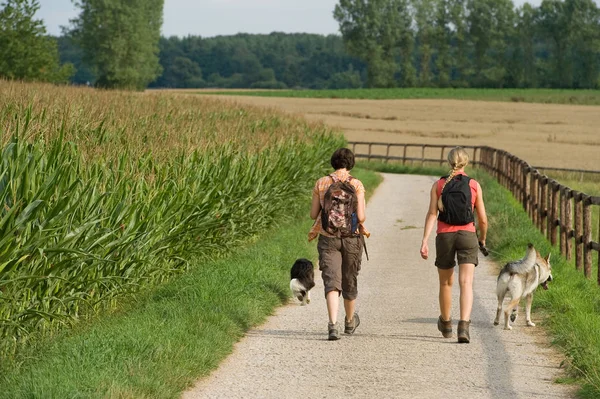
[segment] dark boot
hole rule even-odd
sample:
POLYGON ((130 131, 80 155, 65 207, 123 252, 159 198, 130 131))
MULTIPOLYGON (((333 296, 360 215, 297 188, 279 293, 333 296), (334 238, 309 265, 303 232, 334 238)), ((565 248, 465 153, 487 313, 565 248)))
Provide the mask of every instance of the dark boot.
POLYGON ((445 321, 443 320, 441 314, 438 319, 437 325, 438 329, 442 334, 444 338, 451 338, 452 336, 452 319, 445 321))
POLYGON ((328 323, 328 340, 333 341, 340 339, 339 334, 337 323, 336 324, 328 323))
POLYGON ((460 320, 459 322, 457 332, 458 330, 458 342, 461 343, 469 343, 470 339, 469 328, 471 321, 460 320))

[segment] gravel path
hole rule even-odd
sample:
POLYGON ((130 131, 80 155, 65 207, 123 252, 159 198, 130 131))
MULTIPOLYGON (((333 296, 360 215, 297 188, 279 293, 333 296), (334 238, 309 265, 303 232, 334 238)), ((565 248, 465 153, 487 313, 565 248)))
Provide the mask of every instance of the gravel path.
MULTIPOLYGON (((367 225, 373 234, 368 243, 370 261, 364 261, 359 279, 358 310, 362 323, 353 336, 344 336, 336 342, 327 342, 327 315, 319 273, 310 305, 302 307, 295 303, 282 307, 263 325, 250 331, 217 371, 184 394, 184 398, 417 398, 574 398, 572 387, 557 384, 553 382, 560 374, 560 360, 539 327, 527 328, 523 317, 519 319, 511 332, 492 325, 496 307, 495 288, 497 265, 484 259, 476 269, 474 305, 471 328, 471 343, 458 345, 455 338, 443 340, 435 325, 439 313, 437 299, 437 273, 432 260, 423 261, 418 254, 429 190, 435 178, 423 176, 384 175, 384 181, 370 200, 367 211, 367 225)), ((453 300, 454 334, 458 317, 458 283, 457 279, 453 300)), ((344 320, 341 306, 339 320, 344 320)), ((433 236, 429 248, 434 248, 433 236)))

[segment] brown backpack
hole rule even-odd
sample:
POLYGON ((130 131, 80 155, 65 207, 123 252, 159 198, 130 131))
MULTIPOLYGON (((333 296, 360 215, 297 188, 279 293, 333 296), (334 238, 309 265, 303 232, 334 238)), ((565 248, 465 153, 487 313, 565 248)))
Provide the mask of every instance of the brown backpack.
POLYGON ((340 181, 334 173, 329 176, 333 181, 325 193, 323 206, 321 212, 321 219, 323 230, 329 234, 339 238, 358 236, 357 199, 356 191, 350 182, 353 178, 351 175, 346 181, 340 181))

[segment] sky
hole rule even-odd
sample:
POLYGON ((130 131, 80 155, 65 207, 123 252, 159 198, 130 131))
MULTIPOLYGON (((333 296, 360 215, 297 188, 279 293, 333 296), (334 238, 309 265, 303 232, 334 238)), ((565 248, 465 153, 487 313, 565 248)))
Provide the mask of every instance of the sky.
MULTIPOLYGON (((162 34, 166 36, 176 36, 199 35, 205 37, 243 33, 270 33, 274 31, 292 33, 301 32, 323 34, 338 34, 338 24, 333 18, 332 12, 339 0, 165 0, 162 34)), ((61 27, 69 24, 69 20, 76 17, 78 13, 71 0, 38 0, 40 5, 37 17, 43 19, 49 34, 60 35, 61 27)), ((532 5, 539 5, 542 0, 529 0, 532 5)), ((515 5, 520 6, 526 0, 514 0, 515 5)))

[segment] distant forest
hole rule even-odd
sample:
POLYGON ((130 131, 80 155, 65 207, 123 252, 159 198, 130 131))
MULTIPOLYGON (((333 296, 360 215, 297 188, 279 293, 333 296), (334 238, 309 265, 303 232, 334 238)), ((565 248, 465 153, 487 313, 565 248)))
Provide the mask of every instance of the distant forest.
MULTIPOLYGON (((274 33, 266 35, 239 34, 232 36, 220 36, 212 38, 202 38, 197 36, 161 38, 159 55, 163 73, 150 87, 157 88, 202 88, 206 87, 225 88, 309 88, 316 89, 333 88, 357 88, 363 86, 366 78, 366 64, 346 52, 342 38, 335 35, 295 34, 274 33)), ((83 53, 68 37, 58 37, 60 61, 73 63, 78 70, 71 80, 77 84, 94 83, 94 73, 82 63, 83 53)))
MULTIPOLYGON (((339 89, 368 87, 478 87, 501 88, 600 88, 600 12, 593 0, 543 0, 539 8, 528 4, 516 9, 511 0, 371 0, 367 2, 356 0, 341 0, 336 7, 334 15, 340 26, 341 35, 289 34, 276 32, 265 35, 243 34, 205 38, 197 36, 161 38, 159 43, 162 74, 149 86, 155 88, 253 88, 276 89, 283 88, 339 89)), ((83 64, 83 51, 68 37, 57 37, 61 63, 71 62, 77 69, 71 80, 75 84, 95 83, 94 72, 83 64)))

